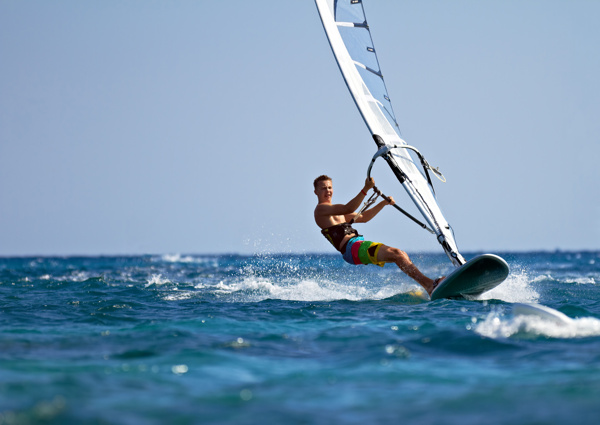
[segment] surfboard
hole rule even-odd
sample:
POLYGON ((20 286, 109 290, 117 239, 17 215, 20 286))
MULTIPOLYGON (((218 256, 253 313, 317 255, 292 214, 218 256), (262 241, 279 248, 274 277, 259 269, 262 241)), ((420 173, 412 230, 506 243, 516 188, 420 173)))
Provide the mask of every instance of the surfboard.
POLYGON ((472 259, 456 269, 445 278, 431 294, 431 300, 446 298, 463 298, 466 296, 477 296, 496 287, 504 281, 509 273, 509 267, 505 260, 498 256, 493 254, 483 254, 472 259))
POLYGON ((537 304, 529 304, 517 303, 513 305, 512 311, 514 316, 525 315, 538 317, 544 320, 550 321, 558 325, 567 325, 573 322, 573 319, 567 316, 563 313, 549 307, 537 304))

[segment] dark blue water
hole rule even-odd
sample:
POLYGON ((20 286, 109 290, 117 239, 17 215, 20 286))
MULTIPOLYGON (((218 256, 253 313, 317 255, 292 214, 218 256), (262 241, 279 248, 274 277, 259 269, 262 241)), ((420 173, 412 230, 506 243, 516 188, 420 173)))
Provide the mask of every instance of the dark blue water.
MULTIPOLYGON (((386 423, 450 424, 598 424, 600 413, 600 252, 502 254, 512 268, 508 281, 476 300, 440 300, 430 303, 426 295, 395 267, 352 267, 334 255, 220 256, 155 256, 76 258, 0 258, 0 424, 363 424, 386 423), (513 303, 537 303, 556 309, 574 319, 567 325, 535 317, 512 314, 513 303)), ((413 260, 431 277, 448 273, 452 267, 443 255, 412 255, 413 260)))

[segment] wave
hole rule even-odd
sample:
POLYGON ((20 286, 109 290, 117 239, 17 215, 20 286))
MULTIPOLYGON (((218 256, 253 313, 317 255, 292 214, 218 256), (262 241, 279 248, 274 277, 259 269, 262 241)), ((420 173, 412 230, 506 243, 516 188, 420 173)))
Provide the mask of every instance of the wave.
POLYGON ((354 301, 373 300, 380 300, 392 297, 400 293, 415 292, 416 284, 401 284, 382 286, 370 286, 363 281, 350 286, 345 282, 340 282, 329 280, 303 279, 289 279, 283 282, 267 278, 250 276, 235 282, 220 282, 212 287, 204 285, 196 286, 210 291, 221 298, 234 302, 257 302, 270 299, 293 301, 323 301, 346 300, 354 301))
POLYGON ((546 318, 530 315, 512 315, 500 310, 493 310, 483 321, 478 323, 474 330, 480 335, 494 339, 505 338, 535 339, 540 337, 568 339, 573 338, 583 338, 587 337, 600 336, 600 320, 593 317, 584 317, 571 319, 563 322, 558 322, 550 318, 546 318))

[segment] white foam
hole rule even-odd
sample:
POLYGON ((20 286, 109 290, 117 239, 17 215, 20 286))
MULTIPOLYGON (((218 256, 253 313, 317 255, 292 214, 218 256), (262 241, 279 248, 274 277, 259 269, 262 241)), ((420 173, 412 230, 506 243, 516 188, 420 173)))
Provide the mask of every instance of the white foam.
POLYGON ((163 284, 171 283, 169 279, 165 278, 163 278, 161 274, 153 274, 151 278, 149 279, 147 285, 146 283, 145 287, 148 287, 152 285, 165 285, 163 284))
POLYGON ((69 280, 73 282, 82 282, 91 278, 92 277, 89 272, 83 271, 75 271, 70 277, 66 277, 66 280, 69 280))
POLYGON ((579 277, 577 278, 568 278, 564 279, 565 284, 566 283, 583 284, 595 284, 596 282, 594 278, 592 277, 579 277))
POLYGON ((191 291, 176 291, 174 292, 164 296, 163 299, 167 301, 176 301, 190 299, 194 297, 195 293, 191 291))
POLYGON ((159 257, 159 261, 174 263, 196 263, 201 264, 212 265, 217 268, 218 262, 216 258, 210 257, 196 257, 187 255, 187 256, 179 254, 166 254, 159 257))
POLYGON ((237 282, 227 283, 221 282, 214 286, 214 292, 223 295, 237 295, 249 303, 269 299, 275 299, 293 301, 322 301, 345 300, 357 301, 366 300, 376 300, 388 298, 402 292, 409 292, 415 285, 404 285, 386 286, 382 288, 370 288, 360 283, 350 286, 345 283, 338 283, 334 281, 307 279, 290 280, 286 282, 274 282, 266 278, 248 276, 237 282))
POLYGON ((530 338, 540 337, 557 338, 581 338, 600 335, 600 320, 592 317, 576 318, 566 323, 558 323, 555 321, 535 316, 529 315, 505 316, 502 312, 496 311, 492 311, 484 321, 478 323, 474 331, 483 336, 491 338, 509 338, 513 337, 530 338))
POLYGON ((191 263, 195 261, 195 259, 194 258, 189 256, 183 257, 179 254, 166 254, 161 257, 162 262, 163 261, 168 262, 174 262, 191 263))

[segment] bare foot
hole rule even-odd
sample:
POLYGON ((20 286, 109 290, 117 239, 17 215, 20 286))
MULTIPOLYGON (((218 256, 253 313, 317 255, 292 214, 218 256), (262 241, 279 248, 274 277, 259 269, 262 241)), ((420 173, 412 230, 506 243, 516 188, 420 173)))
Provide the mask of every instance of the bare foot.
POLYGON ((443 280, 446 277, 444 276, 441 277, 433 281, 431 289, 427 291, 430 296, 431 294, 443 280))

